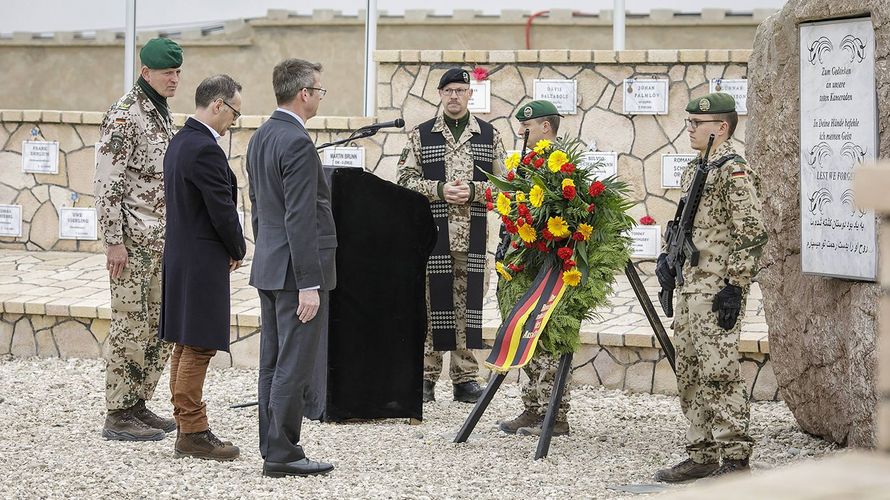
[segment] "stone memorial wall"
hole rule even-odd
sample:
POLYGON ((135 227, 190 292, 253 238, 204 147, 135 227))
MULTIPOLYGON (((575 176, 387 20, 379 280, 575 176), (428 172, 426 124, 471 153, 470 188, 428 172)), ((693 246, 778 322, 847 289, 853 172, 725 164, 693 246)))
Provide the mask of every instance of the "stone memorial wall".
MULTIPOLYGON (((858 118, 861 126, 875 111, 864 108, 855 116, 846 116, 854 104, 847 102, 839 116, 810 116, 817 120, 815 128, 832 128, 831 118, 842 120, 836 131, 814 142, 805 130, 814 128, 814 122, 801 123, 802 114, 819 113, 820 100, 808 109, 801 109, 802 91, 802 73, 816 67, 823 88, 819 95, 847 94, 852 88, 824 88, 825 84, 842 83, 848 75, 832 74, 836 67, 848 67, 858 56, 859 44, 845 48, 844 36, 817 37, 800 53, 806 27, 813 23, 852 17, 869 17, 875 40, 868 48, 874 76, 848 84, 876 89, 877 105, 876 128, 877 149, 868 150, 869 157, 890 157, 890 71, 890 4, 884 0, 789 0, 780 13, 772 16, 759 27, 749 67, 750 83, 747 106, 752 117, 748 130, 749 162, 760 171, 763 181, 764 212, 770 241, 765 249, 760 280, 763 291, 765 311, 770 321, 771 354, 781 394, 804 430, 839 443, 855 446, 873 446, 876 441, 876 339, 879 286, 873 283, 805 274, 813 263, 802 245, 802 226, 809 227, 810 193, 802 192, 803 174, 839 172, 827 164, 841 165, 854 173, 858 168, 857 154, 851 151, 852 158, 841 153, 848 139, 841 134, 852 132, 847 119, 858 118), (823 140, 825 166, 809 166, 809 154, 823 140), (828 127, 820 127, 822 121, 828 119, 828 127)), ((818 180, 830 195, 822 208, 836 207, 847 208, 842 221, 851 220, 874 224, 874 215, 861 215, 854 196, 847 201, 842 196, 845 189, 835 190, 831 179, 818 180)), ((834 259, 852 259, 837 253, 834 259)))

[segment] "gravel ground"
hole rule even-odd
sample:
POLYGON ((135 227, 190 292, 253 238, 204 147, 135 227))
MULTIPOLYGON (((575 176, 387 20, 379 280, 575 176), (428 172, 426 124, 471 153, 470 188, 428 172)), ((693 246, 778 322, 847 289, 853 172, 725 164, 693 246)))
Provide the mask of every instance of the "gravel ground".
MULTIPOLYGON (((311 458, 333 462, 337 469, 327 477, 273 479, 261 477, 262 461, 257 450, 257 409, 228 409, 228 405, 255 399, 256 370, 211 370, 204 388, 213 432, 241 447, 241 459, 228 463, 172 458, 173 439, 144 443, 107 442, 99 436, 104 418, 104 363, 99 360, 18 359, 0 358, 0 474, 0 498, 66 497, 181 498, 618 498, 635 496, 609 487, 651 483, 651 476, 658 467, 682 460, 684 421, 676 397, 626 394, 620 391, 586 387, 573 391, 570 436, 554 438, 547 460, 533 461, 536 438, 503 435, 496 430, 497 419, 512 418, 522 410, 518 386, 504 384, 468 442, 457 446, 450 442, 472 406, 450 401, 450 384, 441 381, 436 389, 440 401, 426 406, 424 423, 414 426, 397 419, 365 423, 331 424, 308 422, 303 426, 303 445, 311 458)), ((835 446, 801 432, 784 403, 754 403, 751 427, 757 443, 752 461, 756 471, 838 452, 835 446)), ((166 374, 150 406, 162 415, 171 413, 166 374)))

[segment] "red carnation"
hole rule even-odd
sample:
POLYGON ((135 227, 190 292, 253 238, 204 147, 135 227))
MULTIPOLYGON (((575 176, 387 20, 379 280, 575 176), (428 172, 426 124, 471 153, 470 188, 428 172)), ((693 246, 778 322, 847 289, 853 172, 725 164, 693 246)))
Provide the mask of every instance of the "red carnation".
POLYGON ((596 208, 594 204, 592 203, 591 202, 587 208, 588 213, 592 213, 594 212, 596 208))
POLYGON ((523 217, 525 217, 528 213, 529 215, 529 210, 525 204, 519 204, 517 207, 518 214, 523 217))
POLYGON ((534 165, 536 169, 540 168, 544 163, 544 158, 539 158, 534 161, 534 165))
POLYGON ((514 272, 520 272, 525 269, 524 268, 525 266, 521 264, 517 265, 512 263, 508 265, 509 269, 514 272))
POLYGON ((654 225, 656 221, 655 220, 655 219, 648 215, 644 216, 639 219, 639 223, 642 225, 654 225))
POLYGON ((515 178, 515 174, 513 170, 512 170, 508 172, 506 178, 509 181, 513 181, 515 178))
POLYGON ((488 79, 488 71, 485 67, 478 66, 473 69, 472 74, 473 80, 479 81, 483 81, 488 79))
POLYGON ((562 247, 557 250, 557 255, 560 259, 565 260, 570 259, 573 254, 573 250, 570 248, 566 247, 562 247))
POLYGON ((531 214, 529 213, 527 213, 524 217, 525 221, 530 225, 534 224, 533 223, 533 218, 531 214))
POLYGON ((505 224, 505 230, 510 234, 515 234, 519 231, 518 230, 517 226, 511 222, 505 224))
POLYGON ((486 207, 488 211, 492 211, 494 208, 493 203, 491 202, 487 202, 486 207))
POLYGON ((511 244, 510 244, 512 248, 517 249, 519 248, 519 246, 518 242, 514 241, 511 241, 511 244))
POLYGON ((566 163, 562 165, 561 170, 564 174, 571 175, 575 170, 575 165, 571 163, 566 163))
POLYGON ((528 248, 531 248, 535 246, 535 244, 530 242, 526 242, 522 243, 528 248))
POLYGON ((596 182, 592 183, 589 189, 589 194, 593 197, 599 196, 605 190, 605 186, 599 181, 594 181, 596 182))
POLYGON ((485 200, 489 202, 493 202, 493 198, 492 194, 491 187, 487 187, 485 191, 485 200))
POLYGON ((503 194, 508 200, 511 199, 512 199, 512 195, 508 192, 503 192, 503 194))
POLYGON ((574 186, 568 185, 564 187, 562 193, 564 198, 570 201, 574 199, 576 195, 576 189, 574 186))
POLYGON ((572 239, 576 241, 582 241, 585 239, 584 238, 583 234, 577 231, 572 234, 572 239))
POLYGON ((563 264, 563 271, 567 271, 571 269, 576 266, 576 262, 575 261, 570 259, 571 260, 565 260, 563 264))
POLYGON ((534 151, 530 151, 522 160, 522 164, 529 165, 534 158, 536 154, 534 151))
POLYGON ((516 222, 516 224, 520 227, 521 227, 526 224, 526 221, 522 218, 518 218, 516 222))
POLYGON ((537 250, 543 253, 549 253, 549 250, 545 242, 541 240, 538 240, 535 245, 537 250))
POLYGON ((542 237, 547 240, 553 240, 554 238, 553 234, 547 229, 545 227, 541 232, 542 237))

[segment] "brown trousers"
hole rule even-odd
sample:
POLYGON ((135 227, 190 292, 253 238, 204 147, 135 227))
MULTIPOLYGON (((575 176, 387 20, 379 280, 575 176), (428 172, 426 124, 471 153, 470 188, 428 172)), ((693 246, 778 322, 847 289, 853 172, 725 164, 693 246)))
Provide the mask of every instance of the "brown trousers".
POLYGON ((171 394, 171 402, 175 408, 173 414, 180 432, 185 433, 203 432, 209 429, 209 425, 206 413, 206 405, 202 400, 204 383, 208 366, 211 359, 217 351, 176 343, 171 360, 170 388, 171 394))

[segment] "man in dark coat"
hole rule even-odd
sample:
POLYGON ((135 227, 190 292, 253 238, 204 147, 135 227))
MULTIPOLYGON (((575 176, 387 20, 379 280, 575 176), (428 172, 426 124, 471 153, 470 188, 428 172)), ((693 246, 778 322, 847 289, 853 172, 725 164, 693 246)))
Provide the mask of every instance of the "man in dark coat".
POLYGON ((320 102, 326 91, 321 84, 321 66, 298 59, 286 59, 273 69, 273 85, 278 107, 252 137, 247 149, 247 164, 253 228, 256 244, 249 283, 259 290, 262 323, 259 379, 258 383, 260 451, 264 459, 263 474, 273 477, 327 473, 334 468, 331 464, 308 460, 299 443, 306 396, 311 385, 322 328, 327 322, 329 292, 336 284, 335 266, 336 234, 330 201, 330 193, 316 149, 305 128, 305 122, 316 115, 320 102))
POLYGON ((202 81, 195 92, 196 112, 170 142, 164 161, 164 187, 167 203, 166 241, 163 262, 163 289, 159 335, 162 340, 175 343, 171 364, 170 386, 178 432, 175 447, 175 455, 220 460, 232 460, 239 456, 239 448, 217 438, 210 430, 202 397, 203 385, 210 360, 218 350, 229 351, 230 309, 230 273, 239 267, 247 251, 236 206, 237 183, 224 152, 217 142, 240 115, 241 102, 240 85, 227 75, 216 75, 202 81))

